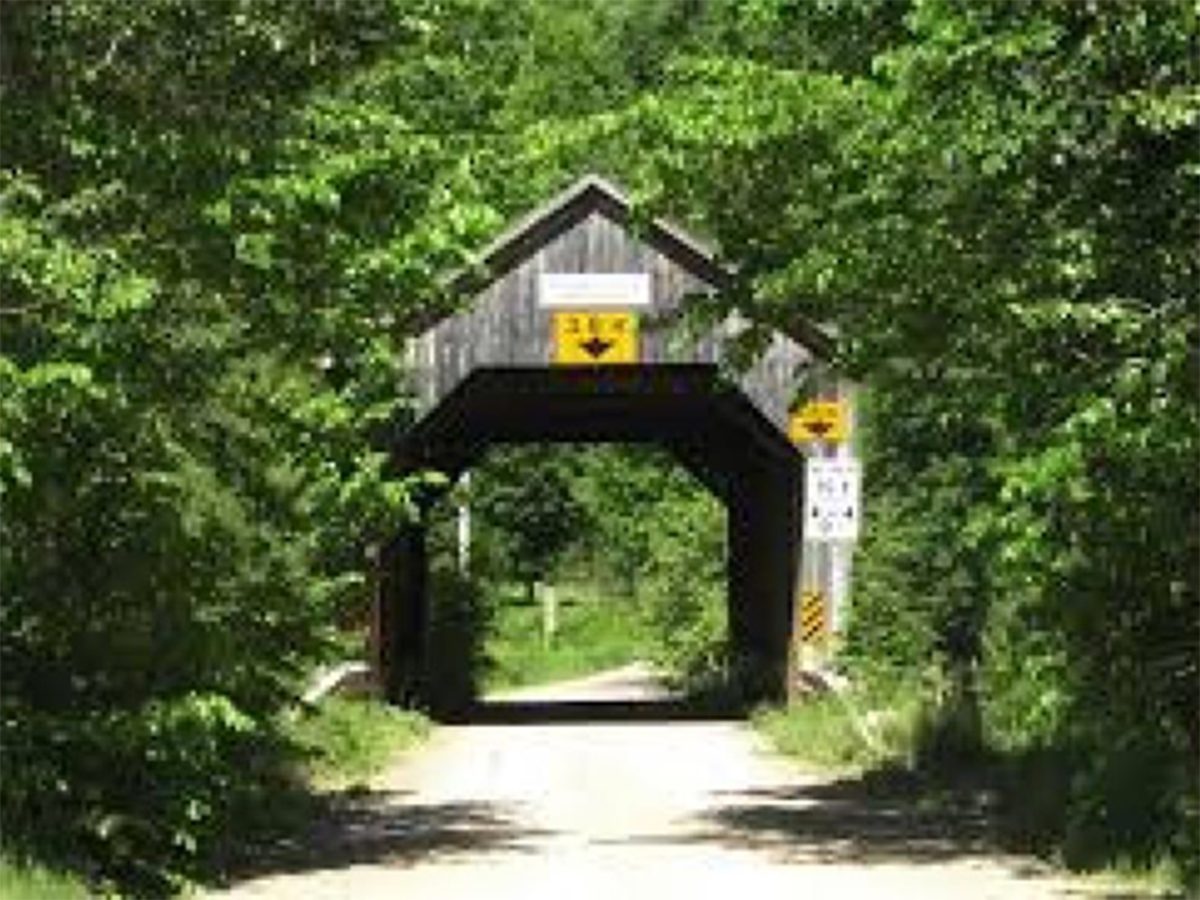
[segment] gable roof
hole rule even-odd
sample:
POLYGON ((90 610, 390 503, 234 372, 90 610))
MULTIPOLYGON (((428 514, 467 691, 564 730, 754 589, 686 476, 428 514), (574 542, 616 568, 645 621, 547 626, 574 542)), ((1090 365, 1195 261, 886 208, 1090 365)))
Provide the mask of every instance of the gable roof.
POLYGON ((479 253, 474 266, 452 277, 449 286, 453 291, 469 290, 504 273, 595 212, 599 212, 611 220, 636 233, 649 245, 705 281, 720 289, 731 281, 731 272, 717 262, 714 250, 675 225, 656 219, 644 224, 635 222, 632 202, 626 194, 609 181, 595 174, 588 174, 513 225, 479 253))
MULTIPOLYGON (((458 294, 474 292, 513 268, 596 211, 636 234, 639 238, 671 260, 719 290, 729 286, 733 278, 733 270, 719 263, 714 249, 677 226, 662 219, 639 222, 631 199, 613 183, 594 173, 586 175, 506 230, 479 253, 474 264, 452 276, 445 284, 449 291, 458 294)), ((798 317, 792 322, 791 335, 816 356, 828 358, 835 343, 827 331, 804 317, 798 317)))

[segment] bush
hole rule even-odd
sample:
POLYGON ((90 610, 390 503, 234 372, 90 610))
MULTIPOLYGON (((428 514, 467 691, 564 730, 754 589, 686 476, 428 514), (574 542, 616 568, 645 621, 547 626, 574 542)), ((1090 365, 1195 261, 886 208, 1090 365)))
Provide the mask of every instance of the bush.
POLYGON ((429 721, 414 711, 402 710, 369 700, 348 699, 330 696, 326 698, 314 709, 307 710, 287 727, 287 732, 304 754, 306 770, 311 780, 322 787, 356 783, 375 774, 399 751, 424 738, 429 732, 429 721))
POLYGON ((729 650, 727 630, 726 531, 724 510, 714 498, 698 491, 669 498, 656 509, 657 528, 649 535, 648 552, 640 572, 640 596, 652 645, 652 658, 676 685, 690 692, 710 693, 719 690, 738 674, 729 650))
POLYGON ((95 882, 119 885, 122 891, 147 896, 171 893, 208 870, 234 844, 261 823, 266 799, 287 785, 281 760, 291 757, 286 743, 273 727, 251 719, 221 695, 188 694, 174 701, 150 701, 136 711, 97 713, 69 722, 53 715, 30 715, 19 730, 9 729, 2 746, 6 776, 0 784, 7 840, 16 851, 87 872, 95 882))

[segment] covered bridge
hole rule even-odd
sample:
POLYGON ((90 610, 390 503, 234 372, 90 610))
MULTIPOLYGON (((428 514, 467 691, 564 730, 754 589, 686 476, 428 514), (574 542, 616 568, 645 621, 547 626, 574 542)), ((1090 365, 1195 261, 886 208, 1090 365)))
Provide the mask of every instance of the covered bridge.
MULTIPOLYGON (((588 176, 504 234, 481 254, 475 275, 465 275, 453 285, 463 298, 459 312, 438 322, 411 343, 410 353, 418 407, 416 421, 393 448, 392 463, 397 474, 431 467, 455 479, 498 442, 652 442, 666 448, 724 503, 728 511, 728 623, 746 693, 753 699, 781 696, 785 691, 794 600, 800 564, 800 511, 804 459, 787 437, 788 413, 807 374, 828 344, 816 327, 797 338, 775 333, 750 367, 731 372, 726 358, 740 325, 735 316, 697 331, 686 313, 689 304, 729 284, 731 277, 703 244, 666 222, 636 223, 627 196, 605 180, 588 176)), ((429 608, 425 524, 404 525, 380 553, 375 629, 376 667, 387 698, 394 701, 419 701, 428 687, 422 684, 429 608)))

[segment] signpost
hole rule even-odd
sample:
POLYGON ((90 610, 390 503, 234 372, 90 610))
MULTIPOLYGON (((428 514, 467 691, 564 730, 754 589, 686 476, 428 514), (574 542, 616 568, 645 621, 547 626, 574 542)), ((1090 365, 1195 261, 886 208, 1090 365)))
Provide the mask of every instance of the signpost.
POLYGON ((553 319, 554 349, 554 363, 561 365, 596 365, 633 364, 638 362, 638 321, 635 314, 628 312, 555 312, 553 319))
POLYGON ((856 459, 826 459, 810 458, 806 462, 804 528, 805 539, 816 541, 857 541, 860 529, 861 466, 856 459))

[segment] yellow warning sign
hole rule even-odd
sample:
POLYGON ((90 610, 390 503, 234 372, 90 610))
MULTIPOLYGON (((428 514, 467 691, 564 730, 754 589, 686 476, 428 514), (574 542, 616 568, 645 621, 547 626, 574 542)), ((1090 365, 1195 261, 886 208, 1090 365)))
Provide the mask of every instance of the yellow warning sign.
POLYGON ((638 321, 635 314, 628 312, 556 312, 553 317, 554 363, 565 365, 593 365, 632 364, 638 362, 638 321))
POLYGON ((848 428, 846 411, 843 403, 835 401, 810 401, 791 415, 789 422, 789 436, 794 443, 801 443, 815 441, 838 443, 846 440, 848 428))
POLYGON ((823 639, 826 635, 828 630, 826 620, 824 599, 820 593, 815 591, 805 591, 801 598, 799 617, 799 631, 801 640, 805 642, 813 642, 823 639))

